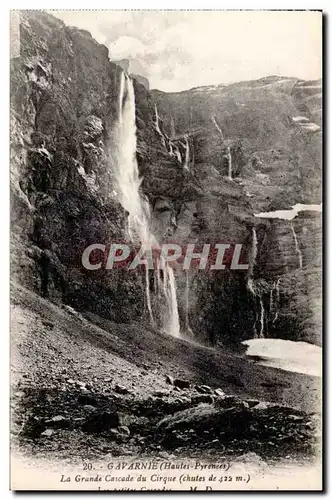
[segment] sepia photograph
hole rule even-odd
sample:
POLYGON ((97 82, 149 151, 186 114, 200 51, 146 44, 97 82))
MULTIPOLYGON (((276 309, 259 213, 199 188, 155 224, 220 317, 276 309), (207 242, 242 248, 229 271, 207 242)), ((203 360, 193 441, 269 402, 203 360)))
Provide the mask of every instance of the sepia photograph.
POLYGON ((10 489, 32 491, 322 491, 322 197, 322 33, 323 15, 321 10, 12 10, 10 14, 10 489))

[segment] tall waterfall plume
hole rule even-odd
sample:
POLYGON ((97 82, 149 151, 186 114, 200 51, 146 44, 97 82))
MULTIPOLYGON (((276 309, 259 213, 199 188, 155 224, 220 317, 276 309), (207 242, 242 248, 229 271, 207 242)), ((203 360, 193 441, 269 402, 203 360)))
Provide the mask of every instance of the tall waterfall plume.
POLYGON ((119 101, 118 121, 114 131, 115 156, 114 160, 120 203, 129 212, 128 221, 128 230, 131 241, 145 243, 156 243, 149 231, 149 207, 148 202, 141 197, 139 190, 141 182, 136 159, 136 130, 135 99, 133 85, 131 79, 123 73, 121 75, 119 101))
MULTIPOLYGON (((118 120, 113 132, 113 144, 112 155, 117 183, 120 203, 128 212, 128 231, 130 239, 134 244, 138 243, 152 245, 158 248, 158 243, 150 228, 150 215, 149 202, 140 194, 140 180, 136 155, 136 120, 135 97, 133 83, 130 77, 122 72, 120 84, 118 120)), ((166 264, 163 274, 163 285, 161 285, 161 270, 154 271, 154 277, 158 301, 166 302, 166 314, 162 326, 170 335, 180 337, 180 328, 176 292, 176 284, 173 269, 166 264)), ((146 263, 145 277, 146 281, 146 298, 147 306, 152 324, 155 320, 152 307, 150 289, 150 272, 146 263)), ((156 126, 159 126, 157 108, 156 110, 156 126)))

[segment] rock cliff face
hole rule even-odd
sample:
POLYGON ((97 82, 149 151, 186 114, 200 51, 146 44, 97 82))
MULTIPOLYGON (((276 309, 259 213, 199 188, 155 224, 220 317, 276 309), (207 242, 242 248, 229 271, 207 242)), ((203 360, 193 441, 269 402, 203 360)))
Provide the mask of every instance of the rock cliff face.
MULTIPOLYGON (((109 161, 108 148, 111 126, 116 117, 118 88, 121 69, 109 62, 107 49, 94 41, 89 33, 64 26, 62 22, 46 13, 21 13, 20 34, 20 55, 12 60, 12 127, 11 131, 12 143, 12 244, 13 274, 18 280, 55 300, 59 299, 79 308, 90 309, 118 320, 124 320, 136 317, 142 309, 141 294, 136 293, 135 276, 129 283, 120 272, 109 275, 101 271, 94 274, 85 272, 81 265, 81 253, 88 244, 124 238, 126 216, 120 204, 112 197, 113 181, 109 161)), ((141 277, 136 277, 139 286, 141 277)))
POLYGON ((225 176, 228 172, 227 149, 231 152, 233 177, 241 177, 244 187, 249 194, 253 208, 259 211, 274 210, 278 207, 286 207, 292 204, 304 202, 319 203, 321 198, 321 81, 306 82, 295 79, 272 76, 255 81, 242 82, 224 86, 201 87, 178 93, 167 94, 160 91, 152 91, 165 130, 176 137, 187 133, 192 140, 192 155, 197 163, 211 163, 225 176))
MULTIPOLYGON (((320 107, 320 83, 299 81, 289 78, 270 77, 261 80, 224 86, 198 88, 175 94, 147 90, 149 86, 134 79, 137 135, 137 158, 143 181, 141 187, 151 206, 152 230, 160 241, 201 244, 227 241, 243 244, 243 260, 251 263, 250 271, 176 272, 181 328, 200 339, 213 342, 234 343, 261 332, 265 335, 319 343, 321 222, 317 213, 303 212, 292 223, 278 219, 259 219, 253 215, 258 212, 288 208, 294 203, 320 203, 321 158, 320 107), (257 249, 254 249, 254 227, 257 235, 257 249), (250 278, 255 286, 247 286, 250 278)), ((11 61, 11 104, 12 274, 14 279, 54 301, 63 301, 78 309, 87 310, 118 322, 148 321, 143 274, 129 273, 124 269, 90 272, 82 269, 81 253, 91 243, 127 240, 127 214, 117 200, 117 189, 111 157, 112 131, 118 115, 121 67, 109 61, 107 48, 97 43, 88 32, 68 27, 54 17, 42 12, 22 12, 20 27, 20 54, 11 61)))
POLYGON ((254 273, 255 279, 264 310, 264 332, 267 332, 269 337, 284 338, 287 330, 286 337, 291 340, 303 340, 320 344, 321 308, 321 268, 322 264, 321 253, 321 231, 322 223, 320 213, 309 212, 302 212, 293 220, 269 219, 268 221, 260 219, 257 226, 258 251, 254 273))
POLYGON ((196 213, 195 227, 200 227, 198 240, 214 241, 216 237, 229 241, 235 240, 244 244, 249 260, 257 253, 247 276, 220 274, 204 280, 202 276, 193 278, 192 293, 200 294, 198 299, 192 302, 193 308, 199 307, 199 315, 192 311, 190 315, 196 332, 200 331, 199 324, 207 325, 211 338, 231 341, 248 336, 259 335, 320 343, 321 305, 321 217, 317 212, 301 212, 293 221, 252 217, 256 213, 287 209, 297 203, 315 204, 321 201, 321 81, 305 82, 292 78, 268 77, 257 81, 198 88, 178 93, 168 94, 158 91, 152 91, 160 117, 161 126, 173 139, 182 140, 187 136, 190 146, 191 169, 196 180, 202 185, 202 191, 196 197, 196 203, 202 210, 196 213), (253 227, 257 236, 257 244, 253 240, 253 227), (253 286, 248 285, 253 277, 253 286))

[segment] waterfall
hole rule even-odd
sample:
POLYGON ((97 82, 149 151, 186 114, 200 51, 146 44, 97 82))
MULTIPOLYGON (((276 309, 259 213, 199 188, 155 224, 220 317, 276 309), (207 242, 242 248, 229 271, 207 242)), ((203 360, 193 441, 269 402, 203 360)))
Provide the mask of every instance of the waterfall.
POLYGON ((175 137, 176 133, 175 128, 175 124, 173 115, 171 116, 170 127, 170 134, 171 138, 175 137))
POLYGON ((165 139, 165 138, 160 128, 159 121, 159 117, 157 107, 155 103, 155 127, 157 132, 160 136, 162 141, 162 143, 164 147, 166 146, 165 139))
MULTIPOLYGON (((228 170, 228 177, 231 181, 232 179, 232 158, 230 148, 228 145, 227 150, 228 170)), ((221 141, 222 144, 224 142, 224 138, 223 133, 219 125, 216 120, 215 116, 211 116, 211 119, 215 127, 220 135, 221 141)))
MULTIPOLYGON (((253 279, 254 267, 256 263, 258 244, 256 230, 254 226, 252 228, 252 241, 251 250, 250 263, 248 271, 247 287, 253 297, 255 302, 257 301, 257 294, 255 286, 253 279)), ((256 328, 257 318, 257 313, 256 315, 255 322, 253 328, 254 338, 257 338, 257 332, 256 328)))
POLYGON ((253 327, 253 337, 254 339, 258 338, 256 325, 257 321, 257 313, 255 316, 255 321, 253 327))
POLYGON ((123 73, 121 73, 120 87, 119 96, 119 105, 118 116, 118 120, 121 125, 122 122, 122 112, 124 96, 125 88, 125 79, 123 75, 123 73))
POLYGON ((230 148, 229 146, 227 149, 228 166, 228 177, 231 181, 232 179, 232 158, 230 148))
POLYGON ((277 305, 279 305, 280 293, 280 289, 279 287, 281 278, 278 278, 277 282, 276 283, 276 299, 277 305))
POLYGON ((280 286, 280 279, 279 277, 277 281, 274 285, 276 292, 276 309, 274 318, 272 322, 272 324, 274 324, 278 317, 279 311, 280 293, 279 284, 280 286))
POLYGON ((256 260, 258 251, 258 243, 256 229, 253 225, 252 232, 252 265, 254 270, 254 265, 256 264, 256 260))
POLYGON ((256 297, 256 293, 253 280, 253 274, 257 256, 257 246, 258 244, 257 240, 257 236, 255 227, 253 225, 252 230, 252 245, 251 250, 250 263, 248 271, 248 275, 247 286, 252 295, 256 297))
POLYGON ((185 154, 184 169, 188 170, 189 171, 190 152, 189 145, 188 137, 186 134, 185 136, 185 146, 184 144, 185 150, 185 154))
POLYGON ((211 119, 216 128, 220 135, 222 141, 224 140, 223 133, 221 129, 216 120, 215 116, 212 116, 211 119))
POLYGON ((303 266, 302 255, 301 250, 300 250, 296 233, 292 221, 290 224, 292 233, 294 240, 295 246, 295 250, 298 256, 299 266, 299 267, 301 270, 303 266))
POLYGON ((135 242, 150 243, 156 243, 149 230, 149 207, 148 202, 141 197, 139 191, 141 181, 139 174, 136 158, 136 126, 135 99, 133 85, 131 79, 123 73, 121 73, 118 122, 114 131, 115 155, 114 159, 120 203, 129 212, 128 221, 128 232, 131 240, 135 242))
POLYGON ((247 286, 249 290, 253 296, 256 296, 256 292, 254 287, 254 283, 252 279, 253 278, 249 278, 247 284, 247 286))
MULTIPOLYGON (((260 325, 259 338, 264 338, 264 330, 265 316, 265 312, 264 305, 261 292, 255 288, 254 283, 252 279, 248 279, 248 288, 252 294, 255 300, 256 304, 257 304, 259 298, 260 315, 259 318, 260 325)), ((255 315, 256 315, 254 324, 253 328, 254 338, 257 338, 257 330, 256 325, 258 317, 257 313, 255 310, 255 315)))
POLYGON ((179 163, 182 164, 182 159, 181 154, 177 146, 175 144, 174 149, 174 153, 176 156, 179 163))
POLYGON ((173 270, 169 265, 165 269, 165 273, 169 279, 167 281, 164 276, 164 281, 169 282, 168 295, 170 307, 169 322, 167 326, 167 330, 172 336, 176 337, 180 337, 180 328, 178 308, 177 301, 175 276, 173 270))
POLYGON ((249 285, 249 281, 252 281, 252 279, 254 271, 254 267, 256 263, 257 256, 258 250, 258 243, 256 229, 253 225, 252 230, 252 239, 251 250, 250 263, 248 271, 249 276, 248 283, 249 285))
POLYGON ((170 156, 175 157, 176 157, 178 162, 181 164, 182 164, 182 158, 179 150, 177 146, 172 143, 172 141, 169 141, 169 150, 168 152, 170 156))
MULTIPOLYGON (((140 186, 141 182, 136 156, 136 120, 135 97, 133 83, 129 76, 122 72, 121 77, 119 99, 119 110, 117 123, 113 131, 113 147, 111 151, 118 187, 119 202, 128 213, 128 232, 130 239, 133 243, 147 244, 158 247, 158 243, 150 228, 149 222, 150 218, 149 202, 140 195, 140 186)), ((155 285, 157 289, 158 305, 161 301, 166 310, 166 312, 162 327, 173 336, 180 336, 179 317, 177 303, 175 278, 173 269, 166 264, 163 275, 163 287, 161 284, 160 271, 154 272, 155 285)), ((147 263, 145 271, 147 309, 152 323, 155 324, 150 291, 150 275, 147 263)), ((156 109, 156 122, 158 123, 158 114, 156 109)))
MULTIPOLYGON (((227 147, 227 151, 228 169, 228 178, 231 179, 232 179, 232 160, 230 151, 230 147, 227 147)), ((221 144, 223 147, 224 139, 223 133, 219 125, 216 120, 215 116, 211 116, 211 119, 215 127, 220 135, 221 140, 221 144)), ((224 153, 223 155, 222 162, 224 159, 224 153)))
POLYGON ((273 284, 273 288, 270 289, 270 296, 269 307, 269 311, 271 312, 273 308, 273 294, 275 286, 275 284, 273 284))
POLYGON ((264 338, 264 327, 265 313, 263 301, 261 295, 259 296, 260 308, 260 331, 259 338, 264 338))

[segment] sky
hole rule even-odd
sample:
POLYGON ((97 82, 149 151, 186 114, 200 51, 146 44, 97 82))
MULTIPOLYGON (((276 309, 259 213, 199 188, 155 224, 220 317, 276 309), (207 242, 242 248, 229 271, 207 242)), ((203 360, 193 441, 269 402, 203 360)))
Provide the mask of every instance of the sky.
POLYGON ((141 11, 121 11, 117 10, 97 11, 67 11, 52 11, 53 15, 63 20, 66 24, 88 30, 96 40, 109 48, 110 59, 114 61, 127 58, 134 60, 131 71, 146 77, 150 83, 150 87, 169 92, 174 92, 198 86, 224 84, 239 81, 255 79, 271 75, 294 77, 306 80, 321 78, 321 14, 317 12, 301 11, 141 11))

